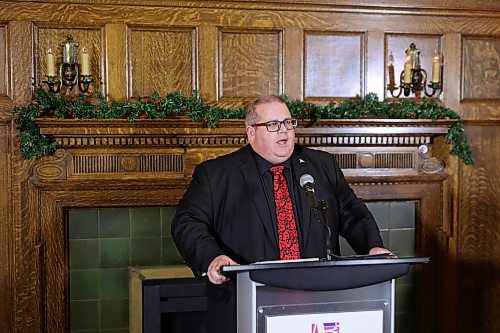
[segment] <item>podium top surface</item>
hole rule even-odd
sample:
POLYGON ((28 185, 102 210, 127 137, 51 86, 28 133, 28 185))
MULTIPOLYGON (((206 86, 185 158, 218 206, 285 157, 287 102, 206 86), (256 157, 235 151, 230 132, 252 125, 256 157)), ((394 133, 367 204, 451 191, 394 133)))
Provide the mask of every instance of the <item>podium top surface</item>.
POLYGON ((280 261, 282 260, 261 262, 244 265, 225 266, 221 267, 221 271, 225 273, 238 273, 251 271, 268 270, 297 269, 308 268, 319 268, 347 266, 391 265, 396 265, 405 264, 410 265, 427 263, 431 260, 427 257, 417 258, 413 257, 403 258, 391 258, 376 256, 355 256, 348 258, 344 258, 328 261, 317 258, 292 260, 280 261))

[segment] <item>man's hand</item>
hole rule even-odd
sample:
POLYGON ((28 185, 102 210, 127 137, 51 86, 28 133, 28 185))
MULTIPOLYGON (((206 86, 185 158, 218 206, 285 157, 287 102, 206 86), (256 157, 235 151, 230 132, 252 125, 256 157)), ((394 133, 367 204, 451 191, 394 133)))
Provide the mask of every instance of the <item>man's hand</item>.
POLYGON ((207 273, 210 282, 214 284, 220 284, 226 282, 230 280, 227 276, 223 275, 220 270, 222 266, 233 265, 239 265, 226 255, 219 255, 211 262, 208 268, 207 273))
POLYGON ((387 253, 388 255, 396 257, 390 250, 383 248, 379 247, 375 247, 371 249, 370 249, 369 253, 370 255, 383 254, 387 253))

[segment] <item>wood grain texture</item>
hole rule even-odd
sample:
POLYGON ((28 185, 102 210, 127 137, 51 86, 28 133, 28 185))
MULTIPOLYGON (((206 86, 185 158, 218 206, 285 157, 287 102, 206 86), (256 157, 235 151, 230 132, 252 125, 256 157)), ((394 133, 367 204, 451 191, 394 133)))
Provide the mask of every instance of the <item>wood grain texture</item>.
POLYGON ((500 203, 500 149, 498 143, 500 139, 500 126, 469 126, 466 131, 476 152, 476 166, 463 168, 461 173, 460 200, 459 255, 459 283, 458 306, 462 321, 466 321, 482 332, 496 332, 500 327, 500 318, 497 313, 500 308, 500 267, 498 259, 500 255, 500 203))
POLYGON ((0 187, 3 191, 0 191, 0 214, 3 218, 0 219, 0 260, 3 264, 3 267, 0 271, 0 299, 4 300, 0 304, 0 332, 9 332, 12 326, 12 275, 12 267, 11 263, 12 253, 12 229, 9 217, 10 215, 10 188, 12 180, 11 173, 10 144, 11 145, 9 124, 0 124, 0 156, 4 157, 0 159, 0 187))
POLYGON ((219 37, 219 46, 218 55, 220 98, 249 97, 254 97, 269 94, 283 94, 283 37, 281 31, 246 31, 230 32, 221 31, 219 37))
POLYGON ((304 51, 305 55, 304 64, 304 97, 309 100, 321 98, 344 97, 344 98, 355 97, 359 97, 363 94, 362 83, 364 80, 364 36, 361 34, 337 34, 315 33, 306 33, 304 37, 304 51))
POLYGON ((287 27, 284 33, 284 85, 283 89, 289 98, 294 99, 303 99, 303 71, 297 69, 303 68, 304 51, 303 50, 303 29, 294 27, 287 27))
POLYGON ((262 27, 279 29, 285 26, 296 26, 312 30, 349 31, 375 31, 402 32, 410 30, 414 33, 425 34, 433 34, 455 32, 462 32, 468 34, 473 34, 479 30, 488 35, 498 34, 500 30, 500 14, 493 12, 485 12, 490 15, 482 16, 478 13, 464 12, 469 16, 461 18, 455 11, 454 15, 446 15, 440 12, 432 13, 425 13, 406 11, 399 13, 393 13, 383 10, 371 11, 317 11, 309 9, 279 11, 275 8, 269 8, 249 10, 233 10, 218 6, 197 8, 181 7, 141 7, 140 11, 136 6, 86 5, 71 4, 16 2, 3 2, 0 8, 0 16, 6 20, 34 21, 48 23, 52 25, 62 25, 68 22, 74 22, 80 25, 86 25, 90 22, 108 23, 132 25, 173 26, 196 26, 204 24, 226 27, 244 26, 253 28, 262 27))
POLYGON ((200 95, 204 100, 211 101, 218 101, 219 91, 219 82, 217 78, 217 69, 218 57, 217 53, 218 43, 218 31, 217 27, 204 25, 199 27, 198 32, 199 32, 198 45, 199 45, 198 60, 199 67, 198 68, 200 95))
POLYGON ((7 25, 0 25, 0 96, 7 95, 7 88, 9 83, 8 76, 8 69, 7 46, 7 25))
POLYGON ((197 70, 199 64, 195 63, 198 51, 196 41, 196 32, 194 29, 174 30, 144 30, 140 28, 131 27, 129 30, 130 38, 130 44, 129 48, 131 65, 131 82, 132 86, 131 91, 132 96, 150 96, 153 91, 157 91, 162 96, 174 91, 180 91, 186 94, 190 94, 193 90, 198 88, 197 81, 197 70))
POLYGON ((12 81, 12 101, 18 105, 27 103, 31 100, 33 71, 33 55, 32 51, 34 47, 33 42, 33 25, 29 22, 14 21, 9 23, 10 36, 9 51, 13 58, 9 70, 12 81))
MULTIPOLYGON (((237 0, 229 1, 225 0, 221 1, 212 0, 206 1, 180 0, 175 1, 153 0, 54 0, 50 2, 59 3, 100 4, 129 5, 158 6, 181 6, 197 8, 212 7, 241 9, 250 8, 269 8, 269 7, 286 9, 295 8, 308 9, 312 6, 318 7, 323 10, 334 9, 359 9, 360 2, 353 0, 272 0, 263 2, 262 0, 237 0)), ((426 10, 435 11, 436 9, 452 11, 458 11, 466 9, 487 10, 500 10, 500 5, 494 0, 461 1, 447 0, 442 1, 436 0, 424 0, 420 1, 416 4, 411 0, 401 0, 396 2, 389 0, 366 0, 362 2, 363 6, 375 10, 383 8, 385 10, 426 10)), ((42 3, 48 0, 32 0, 33 3, 42 3)), ((26 0, 11 0, 11 2, 20 2, 26 0)))
POLYGON ((128 44, 126 39, 127 33, 127 27, 122 24, 107 24, 105 28, 105 47, 107 55, 105 65, 106 69, 105 82, 105 92, 110 100, 123 101, 130 97, 130 93, 126 88, 130 86, 127 79, 127 46, 128 44))
MULTIPOLYGON (((94 81, 91 85, 90 91, 100 91, 102 79, 102 67, 101 32, 100 28, 86 29, 88 28, 64 28, 38 27, 37 32, 38 40, 36 45, 37 49, 37 61, 39 69, 36 74, 37 81, 37 85, 45 85, 41 82, 46 79, 47 72, 46 53, 50 47, 56 59, 56 72, 59 73, 59 67, 62 62, 62 49, 60 44, 66 40, 68 35, 71 35, 79 45, 78 54, 81 54, 83 47, 89 52, 90 72, 94 81)), ((70 95, 70 91, 66 90, 65 93, 70 95)), ((76 90, 73 93, 77 92, 77 86, 72 90, 76 90)))
POLYGON ((474 38, 467 37, 463 39, 463 72, 462 93, 463 99, 479 100, 483 99, 495 99, 500 100, 500 38, 474 38))

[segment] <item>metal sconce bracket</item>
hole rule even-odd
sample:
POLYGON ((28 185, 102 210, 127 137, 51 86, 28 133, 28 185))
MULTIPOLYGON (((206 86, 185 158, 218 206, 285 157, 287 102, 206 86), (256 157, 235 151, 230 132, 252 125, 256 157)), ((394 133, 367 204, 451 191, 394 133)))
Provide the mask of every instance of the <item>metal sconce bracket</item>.
POLYGON ((391 96, 396 98, 400 97, 402 93, 406 96, 408 96, 412 93, 419 97, 422 91, 428 97, 432 97, 440 90, 442 90, 441 75, 441 58, 438 52, 436 51, 434 56, 432 70, 432 79, 428 85, 427 82, 427 72, 420 67, 420 52, 414 43, 411 43, 409 49, 406 50, 406 59, 403 70, 400 75, 400 79, 399 86, 396 86, 394 80, 394 70, 393 61, 394 61, 392 53, 390 54, 388 63, 389 79, 389 83, 386 88, 390 92, 391 96), (430 93, 427 88, 430 88, 430 93))
POLYGON ((70 34, 67 39, 60 44, 63 52, 62 62, 58 72, 60 80, 58 80, 55 71, 55 59, 50 48, 47 52, 47 80, 41 81, 47 84, 50 92, 53 93, 59 93, 63 86, 67 86, 72 91, 74 86, 78 86, 79 91, 82 93, 87 93, 93 80, 89 72, 88 53, 87 54, 84 48, 80 65, 77 61, 77 57, 79 45, 70 34))

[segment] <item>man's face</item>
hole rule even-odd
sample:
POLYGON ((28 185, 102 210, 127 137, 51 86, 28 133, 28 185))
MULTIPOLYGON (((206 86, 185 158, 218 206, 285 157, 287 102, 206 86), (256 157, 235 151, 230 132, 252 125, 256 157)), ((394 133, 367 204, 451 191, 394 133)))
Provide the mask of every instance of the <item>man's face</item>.
MULTIPOLYGON (((255 127, 251 126, 247 127, 247 134, 249 142, 255 152, 268 161, 274 164, 282 163, 288 159, 292 154, 294 149, 295 137, 294 129, 288 131, 282 123, 278 132, 269 132, 265 126, 255 127)), ((260 118, 259 123, 264 123, 271 120, 276 120, 281 121, 287 118, 291 118, 291 115, 285 103, 273 103, 257 105, 256 111, 260 118)))

